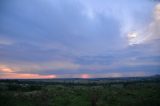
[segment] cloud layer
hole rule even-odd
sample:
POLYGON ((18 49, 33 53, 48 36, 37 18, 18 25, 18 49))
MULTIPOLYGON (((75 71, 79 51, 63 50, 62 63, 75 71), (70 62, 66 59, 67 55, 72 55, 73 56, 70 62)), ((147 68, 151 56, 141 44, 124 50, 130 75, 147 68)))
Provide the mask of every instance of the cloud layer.
POLYGON ((80 0, 53 0, 55 1, 49 0, 16 0, 12 1, 2 0, 0 2, 0 74, 0 78, 53 78, 80 77, 84 78, 97 77, 118 77, 135 75, 136 76, 146 76, 160 73, 160 51, 159 47, 160 33, 160 6, 159 2, 148 0, 136 0, 132 1, 128 0, 119 1, 109 0, 104 0, 100 1, 94 0, 88 0, 84 1, 80 0))

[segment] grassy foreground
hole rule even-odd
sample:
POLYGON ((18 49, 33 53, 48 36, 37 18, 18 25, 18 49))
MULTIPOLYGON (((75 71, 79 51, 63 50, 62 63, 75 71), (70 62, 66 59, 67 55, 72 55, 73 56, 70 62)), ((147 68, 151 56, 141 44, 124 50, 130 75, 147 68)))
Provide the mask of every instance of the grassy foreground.
POLYGON ((19 84, 11 82, 1 82, 0 85, 0 106, 160 106, 160 83, 158 82, 142 82, 130 83, 124 84, 124 83, 102 84, 97 85, 91 84, 93 85, 87 84, 43 84, 35 83, 37 84, 27 83, 19 84))

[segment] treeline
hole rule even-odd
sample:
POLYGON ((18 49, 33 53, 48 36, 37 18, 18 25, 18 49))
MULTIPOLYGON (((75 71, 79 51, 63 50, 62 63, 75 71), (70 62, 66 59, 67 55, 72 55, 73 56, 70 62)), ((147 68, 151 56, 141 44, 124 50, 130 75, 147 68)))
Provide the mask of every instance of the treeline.
POLYGON ((41 81, 27 80, 0 80, 0 91, 29 91, 40 90, 45 87, 49 85, 62 85, 67 87, 80 86, 84 86, 88 87, 93 86, 109 87, 113 87, 122 88, 135 85, 135 86, 139 85, 137 86, 145 86, 146 84, 150 84, 154 85, 152 84, 160 85, 160 83, 159 79, 157 80, 153 79, 155 80, 142 80, 130 81, 120 82, 122 81, 109 82, 105 82, 105 81, 100 83, 96 82, 88 82, 88 81, 84 83, 80 82, 66 82, 68 81, 64 82, 45 82, 41 81))

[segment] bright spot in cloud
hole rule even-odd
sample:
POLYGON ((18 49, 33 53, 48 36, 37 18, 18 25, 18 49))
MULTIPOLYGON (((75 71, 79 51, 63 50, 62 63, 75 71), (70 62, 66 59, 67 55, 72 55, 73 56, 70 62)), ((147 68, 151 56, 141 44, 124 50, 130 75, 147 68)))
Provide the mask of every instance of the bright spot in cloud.
POLYGON ((132 45, 137 44, 139 39, 138 38, 138 33, 136 32, 129 32, 127 36, 129 45, 132 45))

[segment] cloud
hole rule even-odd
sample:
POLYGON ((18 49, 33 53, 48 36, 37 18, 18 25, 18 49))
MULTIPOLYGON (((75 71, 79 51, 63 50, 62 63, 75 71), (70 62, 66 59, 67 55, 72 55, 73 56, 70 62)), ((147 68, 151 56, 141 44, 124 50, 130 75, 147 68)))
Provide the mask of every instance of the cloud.
POLYGON ((160 40, 160 3, 156 5, 154 10, 154 14, 153 18, 154 18, 149 27, 149 35, 147 37, 146 41, 160 40))
MULTIPOLYGON (((70 1, 62 0, 44 0, 31 0, 27 1, 21 0, 16 0, 14 1, 3 1, 0 14, 0 63, 3 67, 1 65, 1 73, 7 73, 7 71, 13 73, 18 74, 59 75, 58 77, 65 77, 64 73, 72 77, 82 77, 79 75, 88 74, 95 74, 94 77, 98 74, 119 73, 131 71, 140 71, 144 69, 148 72, 153 70, 158 73, 159 61, 154 58, 158 57, 160 52, 159 45, 159 6, 157 5, 155 10, 153 10, 157 2, 155 2, 148 0, 136 0, 132 1, 126 0, 121 1, 105 0, 100 1, 94 0, 88 0, 84 1, 80 0, 68 0, 70 1), (154 16, 150 15, 154 13, 154 16), (148 66, 148 69, 144 68, 148 66)), ((115 76, 114 75, 107 75, 109 76, 115 76)), ((118 76, 120 74, 114 74, 118 76)))
POLYGON ((14 68, 11 68, 5 65, 0 65, 0 79, 16 79, 14 78, 19 79, 27 79, 25 78, 29 79, 33 79, 46 78, 56 78, 57 76, 53 74, 51 75, 43 75, 35 74, 23 73, 19 73, 15 72, 19 70, 17 70, 13 67, 14 68))
POLYGON ((92 74, 85 74, 87 73, 79 74, 68 74, 58 75, 59 77, 64 78, 85 78, 83 79, 88 78, 110 78, 125 77, 138 77, 147 76, 154 75, 152 72, 152 74, 148 72, 140 71, 138 72, 114 72, 106 73, 100 74, 102 73, 92 74))
POLYGON ((4 37, 0 37, 0 46, 7 45, 11 45, 15 42, 10 39, 4 37))
POLYGON ((76 64, 72 62, 66 61, 48 61, 46 62, 33 63, 27 62, 29 63, 25 62, 21 63, 18 62, 18 64, 16 63, 8 63, 7 66, 2 64, 0 68, 3 72, 8 72, 6 71, 10 72, 8 71, 12 72, 13 69, 14 71, 15 72, 24 72, 22 73, 29 72, 34 72, 32 73, 37 72, 38 74, 38 71, 44 71, 44 74, 46 70, 53 70, 51 71, 58 70, 78 70, 80 66, 81 65, 76 64), (7 67, 12 67, 10 68, 7 67))
POLYGON ((0 79, 45 79, 52 78, 56 78, 56 75, 46 75, 32 74, 26 74, 12 73, 5 73, 0 75, 0 79))
POLYGON ((137 29, 134 31, 128 33, 127 38, 128 36, 128 41, 129 45, 133 46, 131 45, 146 44, 153 44, 153 42, 158 42, 160 39, 160 17, 159 19, 160 15, 160 4, 156 4, 154 7, 152 14, 153 14, 152 20, 149 24, 148 22, 148 25, 142 26, 141 28, 137 29))
POLYGON ((4 65, 0 65, 0 73, 9 73, 14 72, 14 70, 4 65))

